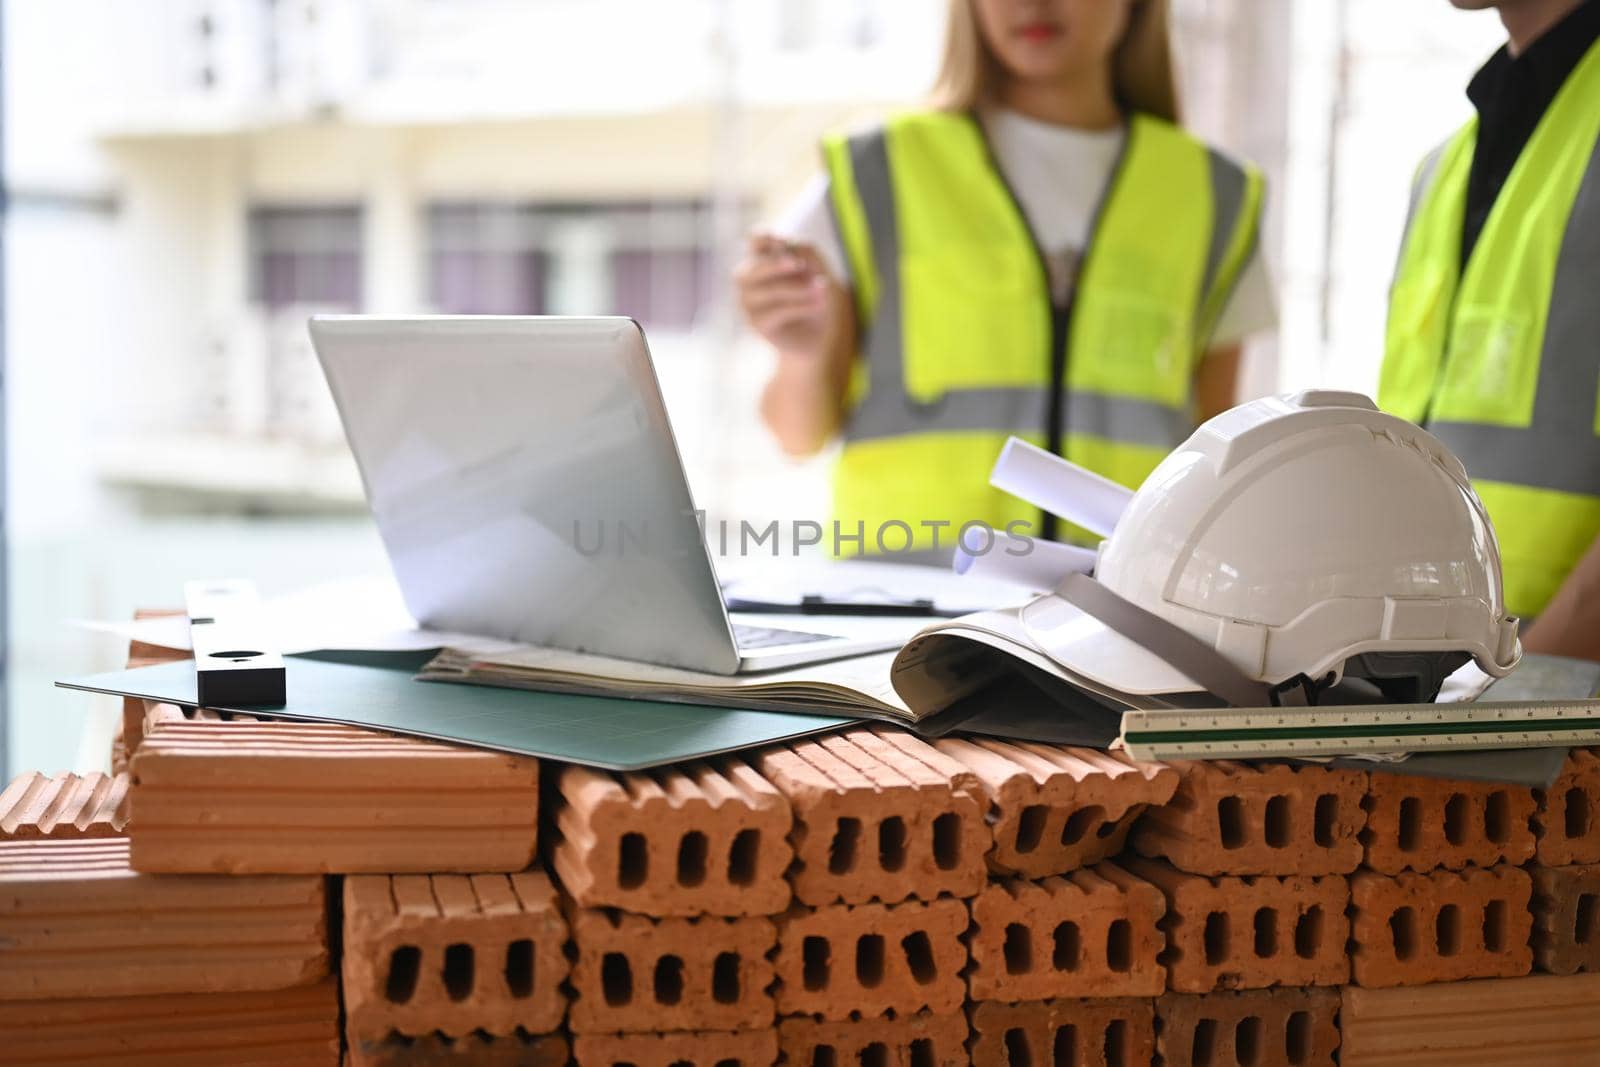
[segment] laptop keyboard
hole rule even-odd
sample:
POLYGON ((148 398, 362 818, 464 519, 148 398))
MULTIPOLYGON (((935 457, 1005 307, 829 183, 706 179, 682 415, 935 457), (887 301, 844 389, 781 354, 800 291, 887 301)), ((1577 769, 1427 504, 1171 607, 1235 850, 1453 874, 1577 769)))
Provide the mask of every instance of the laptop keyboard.
POLYGON ((764 627, 746 624, 733 624, 733 632, 736 644, 741 649, 751 650, 837 639, 835 635, 821 634, 777 628, 764 627))

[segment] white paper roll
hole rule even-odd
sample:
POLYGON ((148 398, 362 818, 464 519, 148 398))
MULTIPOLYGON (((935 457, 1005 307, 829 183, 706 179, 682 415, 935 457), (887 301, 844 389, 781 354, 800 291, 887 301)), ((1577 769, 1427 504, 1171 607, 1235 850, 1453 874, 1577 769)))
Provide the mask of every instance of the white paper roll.
MULTIPOLYGON (((974 552, 964 545, 956 550, 954 565, 956 572, 968 577, 1007 583, 1038 591, 1052 590, 1069 573, 1092 573, 1098 555, 1094 549, 1032 538, 1017 537, 995 530, 993 542, 986 551, 974 552)), ((973 544, 972 549, 982 549, 982 545, 973 544)))
POLYGON ((1004 445, 991 474, 991 485, 1103 537, 1109 536, 1133 495, 1130 490, 1065 459, 1013 436, 1004 445))

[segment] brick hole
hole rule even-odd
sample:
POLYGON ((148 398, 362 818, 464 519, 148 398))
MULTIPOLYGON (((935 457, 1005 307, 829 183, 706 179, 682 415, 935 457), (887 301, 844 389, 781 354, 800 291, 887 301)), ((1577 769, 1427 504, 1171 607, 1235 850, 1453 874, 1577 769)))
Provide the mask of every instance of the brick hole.
POLYGON ((1321 847, 1332 847, 1335 841, 1338 807, 1338 797, 1333 794, 1320 794, 1315 803, 1313 817, 1315 843, 1321 847))
POLYGON ((1225 849, 1238 849, 1245 844, 1244 814, 1242 801, 1237 797, 1222 797, 1217 803, 1219 832, 1222 844, 1225 849))
MULTIPOLYGON (((715 1062, 714 1067, 743 1067, 742 1061, 736 1058, 726 1058, 715 1062)), ((694 1067, 693 1063, 688 1063, 684 1061, 686 1067, 694 1067)))
POLYGON ((1588 800, 1586 792, 1580 787, 1574 786, 1565 793, 1564 809, 1565 834, 1568 839, 1585 837, 1589 830, 1588 800))
POLYGON ((1072 1024, 1066 1024, 1057 1029, 1053 1040, 1052 1067, 1078 1067, 1078 1045, 1076 1027, 1072 1024))
POLYGON ((1500 952, 1505 950, 1507 930, 1507 906, 1504 900, 1491 900, 1486 904, 1483 915, 1483 945, 1488 952, 1500 952))
POLYGON ((1248 1016, 1238 1021, 1235 1028, 1235 1057, 1238 1067, 1255 1067, 1260 1061, 1262 1023, 1260 1017, 1248 1016))
POLYGON ((1285 847, 1289 843, 1290 833, 1289 800, 1287 796, 1277 795, 1268 799, 1265 808, 1264 826, 1266 843, 1269 847, 1276 849, 1285 847))
POLYGON ((1595 894, 1580 894, 1575 911, 1573 938, 1576 944, 1584 945, 1589 943, 1600 931, 1600 898, 1595 894))
POLYGON ((885 950, 884 939, 881 935, 869 934, 858 938, 856 946, 855 965, 857 981, 864 988, 875 988, 882 982, 884 971, 885 950))
POLYGON ((1446 904, 1441 907, 1436 915, 1435 930, 1435 952, 1441 957, 1454 956, 1460 949, 1461 922, 1460 909, 1456 904, 1446 904))
POLYGON ((1021 1028, 1011 1028, 1005 1032, 1004 1041, 1008 1067, 1032 1067, 1032 1055, 1026 1032, 1021 1028))
POLYGON ((1024 808, 1019 817, 1015 849, 1020 853, 1027 853, 1033 851, 1041 840, 1048 813, 1045 805, 1031 805, 1024 808))
POLYGON ((603 996, 607 1004, 613 1006, 625 1005, 631 1002, 633 993, 633 982, 630 962, 623 953, 606 953, 602 961, 601 975, 603 996))
POLYGON ((1104 1034, 1104 1061, 1107 1067, 1131 1067, 1128 1061, 1127 1037, 1126 1033, 1127 1027, 1125 1020, 1117 1019, 1110 1022, 1104 1034))
POLYGON ((1261 908, 1256 911, 1254 918, 1254 945, 1257 958, 1269 959, 1275 956, 1278 947, 1277 926, 1277 910, 1270 908, 1261 908))
POLYGON ((1446 803, 1444 811, 1444 833, 1447 841, 1452 845, 1462 845, 1466 838, 1468 819, 1468 801, 1466 796, 1456 792, 1450 796, 1446 803))
POLYGON ((902 939, 901 946, 909 969, 914 979, 918 984, 925 985, 933 981, 937 976, 937 968, 928 934, 923 931, 915 931, 902 939))
POLYGON ((675 1005, 681 1001, 684 984, 683 974, 684 968, 683 961, 675 955, 665 955, 658 959, 654 968, 653 979, 653 992, 657 1004, 675 1005))
POLYGON ((1296 955, 1303 959, 1313 959, 1322 940, 1323 924, 1323 910, 1320 905, 1314 905, 1299 916, 1296 922, 1294 937, 1296 955))
POLYGON ((1421 830, 1421 809, 1420 800, 1415 797, 1407 797, 1402 799, 1399 807, 1397 843, 1400 851, 1409 852, 1416 850, 1421 830))
POLYGON ((941 870, 952 870, 959 864, 961 857, 961 819, 956 813, 948 812, 937 816, 933 823, 933 854, 936 867, 941 870))
POLYGON ((831 874, 839 875, 848 873, 855 867, 861 829, 860 821, 852 817, 843 817, 838 820, 833 838, 830 844, 828 868, 831 874))
POLYGON ((1213 966, 1223 964, 1228 958, 1228 944, 1230 940, 1230 916, 1225 912, 1211 912, 1207 917, 1203 934, 1203 940, 1206 964, 1213 966))
POLYGON ((1203 1018, 1197 1021, 1192 1037, 1190 1062, 1193 1067, 1214 1067, 1218 1044, 1216 1019, 1203 1018))
POLYGON ((858 1060, 861 1067, 888 1067, 889 1059, 887 1046, 882 1042, 873 1042, 859 1053, 858 1060))
POLYGON ((1073 845, 1082 840, 1091 827, 1098 825, 1109 825, 1105 822, 1106 814, 1104 808, 1097 805, 1078 809, 1065 821, 1060 838, 1060 845, 1073 845))
POLYGON ((882 870, 892 872, 901 870, 905 864, 907 853, 907 833, 904 820, 897 815, 880 821, 878 828, 878 847, 879 863, 882 870))
POLYGON ((932 1040, 928 1038, 919 1038, 912 1041, 909 1050, 909 1067, 937 1067, 937 1061, 932 1040))
POLYGON ((1310 1013, 1305 1011, 1296 1011, 1291 1014, 1287 1020, 1285 1032, 1285 1058, 1290 1067, 1299 1067, 1309 1061, 1311 1053, 1311 1020, 1310 1013))
POLYGON ((404 1004, 410 1001, 415 992, 420 969, 420 949, 415 946, 404 945, 394 949, 391 955, 385 987, 385 996, 390 1002, 404 1004))
POLYGON ((1057 971, 1073 971, 1077 969, 1081 956, 1081 941, 1079 929, 1076 924, 1070 921, 1066 921, 1057 925, 1053 933, 1053 943, 1052 964, 1057 971))
POLYGON ((534 989, 535 969, 534 943, 529 939, 520 939, 507 945, 504 973, 507 988, 513 998, 522 999, 530 997, 534 989))
POLYGON ((758 865, 760 838, 759 830, 746 829, 737 833, 730 847, 727 874, 727 880, 731 885, 747 886, 753 883, 758 865))
POLYGON ((1032 970, 1032 952, 1031 935, 1027 926, 1019 923, 1012 923, 1007 926, 1003 948, 1003 953, 1008 974, 1026 974, 1032 970))
POLYGON ((829 941, 822 937, 809 936, 804 938, 802 946, 803 974, 803 986, 808 991, 816 991, 824 989, 829 983, 831 964, 830 958, 831 954, 829 941))
POLYGON ((1417 926, 1415 911, 1410 907, 1403 907, 1396 910, 1389 919, 1394 954, 1397 960, 1405 961, 1411 959, 1416 954, 1417 926))
POLYGON ((712 986, 713 998, 716 1002, 724 1004, 733 1004, 738 1002, 741 993, 740 970, 741 958, 737 952, 724 952, 717 955, 713 967, 712 986))
POLYGON ((1486 798, 1484 810, 1484 827, 1485 837, 1493 844, 1503 844, 1508 841, 1510 832, 1510 818, 1509 795, 1505 790, 1499 790, 1492 793, 1486 798))
POLYGON ((624 889, 635 889, 645 882, 648 872, 648 849, 646 840, 642 834, 630 832, 623 835, 620 843, 618 865, 618 885, 624 889))
POLYGON ((811 1067, 837 1067, 837 1056, 834 1048, 830 1045, 818 1045, 813 1048, 811 1067))
POLYGON ((677 857, 677 878, 679 886, 694 887, 702 884, 705 878, 707 866, 708 844, 705 834, 699 831, 689 831, 680 839, 677 857))
POLYGON ((465 1000, 472 992, 475 976, 475 954, 472 946, 464 943, 456 943, 448 946, 445 951, 442 978, 447 994, 452 1001, 459 1002, 465 1000))
POLYGON ((1107 965, 1112 972, 1125 973, 1131 969, 1132 942, 1130 921, 1124 919, 1118 919, 1111 924, 1107 933, 1106 950, 1107 965))

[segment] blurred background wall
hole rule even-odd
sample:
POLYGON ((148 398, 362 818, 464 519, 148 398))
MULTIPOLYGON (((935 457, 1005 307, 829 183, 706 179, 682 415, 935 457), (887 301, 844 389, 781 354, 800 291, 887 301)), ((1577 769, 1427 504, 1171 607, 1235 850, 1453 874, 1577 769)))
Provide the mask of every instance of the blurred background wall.
MULTIPOLYGON (((268 594, 386 566, 302 324, 315 311, 630 314, 646 323, 697 498, 715 517, 798 518, 826 513, 826 458, 800 465, 782 459, 755 420, 755 399, 770 357, 738 328, 726 276, 749 226, 778 215, 816 169, 817 134, 916 101, 931 80, 942 36, 942 0, 4 0, 7 376, 10 547, 10 770, 97 767, 114 717, 111 704, 50 688, 55 677, 120 666, 125 644, 67 626, 69 618, 126 618, 136 606, 179 605, 185 577, 253 575, 268 594)), ((1493 14, 1461 15, 1441 0, 1174 0, 1189 124, 1206 137, 1263 165, 1271 184, 1265 250, 1280 291, 1280 330, 1251 351, 1246 383, 1254 393, 1324 384, 1371 390, 1379 361, 1385 296, 1415 161, 1470 114, 1463 85, 1502 38, 1493 14)))

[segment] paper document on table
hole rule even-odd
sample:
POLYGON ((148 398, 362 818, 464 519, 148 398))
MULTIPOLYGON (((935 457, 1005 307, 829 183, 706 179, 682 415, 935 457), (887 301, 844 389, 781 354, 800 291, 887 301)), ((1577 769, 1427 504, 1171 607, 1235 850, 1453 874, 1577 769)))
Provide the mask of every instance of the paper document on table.
POLYGON ((1102 537, 1109 537, 1133 495, 1127 488, 1078 465, 1013 436, 1004 444, 990 477, 991 485, 1102 537))
POLYGON ((1091 574, 1098 556, 1094 550, 1066 543, 1014 536, 995 530, 988 550, 978 554, 958 547, 954 561, 954 573, 974 581, 1000 583, 1040 591, 1053 590, 1068 573, 1091 574))
POLYGON ((542 647, 522 646, 485 655, 447 648, 418 675, 423 680, 464 682, 544 691, 592 694, 767 710, 847 714, 912 722, 921 717, 899 697, 890 681, 889 668, 895 653, 886 652, 764 672, 729 676, 661 666, 604 656, 542 647))
MULTIPOLYGON (((262 601, 261 615, 268 632, 285 654, 327 650, 384 652, 429 650, 453 646, 485 651, 514 646, 498 639, 457 632, 424 629, 408 614, 396 583, 388 575, 328 582, 262 601)), ((160 647, 191 650, 188 618, 180 615, 128 621, 77 620, 75 625, 160 647)))
MULTIPOLYGON (((976 576, 964 577, 944 567, 871 560, 785 560, 752 566, 722 584, 729 611, 790 611, 823 614, 849 614, 851 608, 896 607, 919 609, 922 614, 959 615, 1028 601, 1035 588, 1002 578, 991 580, 976 576)), ((1054 587, 1052 582, 1038 589, 1054 587)))

